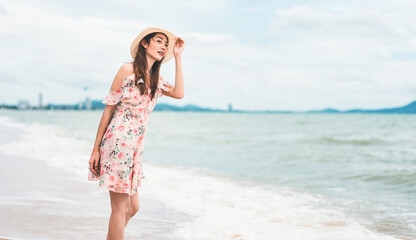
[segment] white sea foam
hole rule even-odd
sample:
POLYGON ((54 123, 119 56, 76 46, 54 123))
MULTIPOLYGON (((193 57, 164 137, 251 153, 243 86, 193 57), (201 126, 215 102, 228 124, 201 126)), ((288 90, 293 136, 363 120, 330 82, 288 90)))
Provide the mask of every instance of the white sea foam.
MULTIPOLYGON (((80 176, 83 174, 80 169, 88 170, 88 163, 89 157, 87 154, 91 149, 91 143, 69 137, 62 130, 57 127, 44 125, 37 123, 33 123, 28 126, 17 124, 18 123, 13 124, 9 123, 9 126, 18 127, 27 132, 21 136, 20 140, 0 146, 0 150, 6 154, 13 155, 25 156, 44 161, 50 166, 78 174, 80 176)), ((4 120, 3 118, 2 123, 3 125, 4 120)))
MULTIPOLYGON (((319 197, 293 191, 285 188, 267 189, 261 186, 240 182, 199 169, 179 167, 168 167, 161 165, 148 163, 144 160, 143 165, 146 177, 140 190, 141 194, 149 196, 164 203, 167 208, 183 212, 191 216, 193 220, 179 224, 175 232, 178 239, 197 239, 201 240, 216 239, 258 240, 279 239, 318 239, 323 240, 363 239, 386 240, 395 238, 370 231, 340 212, 325 207, 325 199, 319 197)), ((86 141, 73 138, 57 127, 33 123, 28 126, 10 122, 5 118, 0 118, 0 124, 21 128, 28 132, 22 136, 20 141, 8 143, 0 147, 0 151, 8 154, 25 156, 44 161, 51 166, 73 172, 80 181, 86 182, 89 156, 92 143, 86 141)))
MULTIPOLYGON (((0 124, 7 127, 13 127, 24 130, 29 131, 30 129, 30 128, 22 123, 16 122, 13 121, 10 117, 4 116, 0 116, 0 124)), ((3 137, 7 137, 9 136, 5 136, 3 137)))
POLYGON ((316 206, 325 206, 325 199, 281 188, 277 192, 253 185, 245 185, 222 178, 214 177, 202 170, 176 167, 169 168, 152 165, 146 167, 147 174, 150 178, 143 188, 143 193, 150 195, 165 203, 166 207, 184 212, 194 217, 194 221, 183 223, 175 232, 180 239, 306 239, 396 239, 389 236, 385 236, 368 230, 339 212, 316 206))

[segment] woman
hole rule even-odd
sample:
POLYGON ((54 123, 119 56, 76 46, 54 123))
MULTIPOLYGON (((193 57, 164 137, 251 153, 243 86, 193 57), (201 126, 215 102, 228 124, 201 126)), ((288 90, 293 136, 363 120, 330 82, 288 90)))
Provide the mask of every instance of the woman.
POLYGON ((173 98, 180 99, 184 96, 183 76, 181 55, 183 51, 185 42, 168 31, 158 28, 147 28, 139 34, 132 44, 130 50, 133 62, 122 65, 115 77, 108 95, 102 102, 106 104, 98 129, 94 146, 89 163, 88 181, 99 181, 99 187, 109 190, 112 212, 110 218, 107 239, 124 239, 124 229, 130 218, 134 216, 139 209, 138 190, 144 177, 141 160, 143 151, 143 146, 148 118, 156 104, 157 98, 165 95, 173 98), (174 55, 176 63, 176 73, 175 86, 169 85, 159 74, 161 64, 170 60, 174 55))

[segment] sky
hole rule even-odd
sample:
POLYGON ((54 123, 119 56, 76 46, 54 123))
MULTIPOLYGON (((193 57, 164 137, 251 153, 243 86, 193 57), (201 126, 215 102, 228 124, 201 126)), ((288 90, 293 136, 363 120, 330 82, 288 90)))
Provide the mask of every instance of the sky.
MULTIPOLYGON (((157 101, 180 106, 194 104, 204 107, 226 109, 230 103, 233 109, 244 110, 286 110, 299 111, 332 108, 343 110, 359 108, 370 109, 402 106, 416 100, 416 1, 410 0, 269 1, 225 0, 150 1, 106 0, 97 1, 79 0, 64 1, 42 0, 0 0, 0 104, 16 104, 20 100, 27 100, 33 105, 37 105, 39 93, 43 94, 43 104, 76 104, 88 97, 102 101, 108 93, 115 75, 122 64, 132 60, 129 53, 131 43, 142 30, 152 26, 165 29, 184 39, 185 47, 182 56, 185 92, 183 100, 163 96, 157 101)), ((162 64, 160 75, 170 83, 175 84, 175 60, 162 64)))

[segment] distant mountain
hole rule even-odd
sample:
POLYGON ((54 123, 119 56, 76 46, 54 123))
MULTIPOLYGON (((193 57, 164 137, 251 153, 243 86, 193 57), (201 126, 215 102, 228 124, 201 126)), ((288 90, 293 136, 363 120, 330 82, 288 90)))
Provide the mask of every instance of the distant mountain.
POLYGON ((159 103, 155 106, 154 110, 157 111, 186 111, 205 112, 227 112, 224 110, 215 109, 207 108, 203 108, 196 105, 189 104, 182 107, 178 106, 176 106, 164 103, 159 103))
POLYGON ((323 110, 317 111, 306 111, 309 113, 324 113, 322 112, 329 113, 398 113, 411 114, 415 114, 416 112, 416 101, 414 101, 409 104, 402 107, 391 108, 377 109, 371 110, 355 109, 343 111, 335 110, 337 109, 328 108, 323 110))
POLYGON ((338 113, 342 111, 335 109, 331 108, 327 108, 323 110, 316 110, 306 111, 309 113, 338 113))

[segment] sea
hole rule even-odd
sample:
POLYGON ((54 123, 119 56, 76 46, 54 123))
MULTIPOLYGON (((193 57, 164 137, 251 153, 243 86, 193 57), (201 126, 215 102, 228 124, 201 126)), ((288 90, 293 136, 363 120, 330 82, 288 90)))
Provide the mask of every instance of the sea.
MULTIPOLYGON (((416 239, 416 114, 344 114, 322 113, 271 114, 153 111, 149 119, 142 161, 145 178, 142 183, 146 193, 162 203, 168 208, 189 215, 192 220, 178 225, 174 233, 176 239, 335 239, 416 239)), ((30 110, 24 111, 0 110, 0 123, 21 127, 29 132, 21 141, 1 145, 0 151, 6 154, 20 155, 43 161, 50 166, 72 172, 80 182, 98 187, 98 182, 87 182, 88 163, 103 110, 79 111, 65 110, 30 110)))

